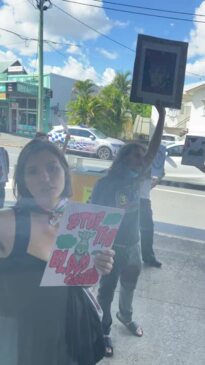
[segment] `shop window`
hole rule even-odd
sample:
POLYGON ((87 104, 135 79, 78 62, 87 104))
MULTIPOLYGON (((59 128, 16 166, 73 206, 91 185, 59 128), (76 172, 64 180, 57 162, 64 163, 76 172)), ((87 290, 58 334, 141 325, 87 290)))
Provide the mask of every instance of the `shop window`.
POLYGON ((19 115, 19 124, 23 125, 27 124, 26 117, 26 113, 25 112, 21 112, 20 110, 19 115))
POLYGON ((36 99, 28 99, 28 109, 36 109, 37 105, 36 99))
POLYGON ((19 98, 15 100, 19 103, 18 104, 20 109, 26 109, 27 107, 27 99, 25 98, 19 98))
POLYGON ((28 113, 28 125, 32 126, 36 126, 36 114, 34 114, 28 113))

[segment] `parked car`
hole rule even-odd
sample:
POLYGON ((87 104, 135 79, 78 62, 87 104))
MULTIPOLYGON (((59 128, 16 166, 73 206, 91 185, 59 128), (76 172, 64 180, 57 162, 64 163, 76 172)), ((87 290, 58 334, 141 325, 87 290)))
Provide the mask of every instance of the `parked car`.
POLYGON ((166 146, 167 145, 171 144, 176 143, 178 142, 180 138, 176 135, 167 133, 168 134, 164 133, 162 136, 162 140, 161 143, 166 146))
POLYGON ((183 141, 172 144, 168 145, 167 144, 166 150, 165 171, 165 175, 164 180, 175 182, 186 183, 197 185, 201 185, 205 187, 205 173, 203 173, 197 168, 193 166, 186 165, 182 165, 181 162, 184 143, 183 141))
MULTIPOLYGON (((123 141, 109 137, 108 137, 103 133, 95 128, 90 127, 72 126, 68 126, 68 132, 70 136, 67 147, 70 152, 80 153, 84 153, 92 155, 105 160, 109 160, 115 157, 120 147, 124 145, 123 141)), ((49 140, 55 143, 60 147, 62 147, 65 140, 66 132, 64 127, 60 125, 61 126, 55 126, 48 134, 49 140)))

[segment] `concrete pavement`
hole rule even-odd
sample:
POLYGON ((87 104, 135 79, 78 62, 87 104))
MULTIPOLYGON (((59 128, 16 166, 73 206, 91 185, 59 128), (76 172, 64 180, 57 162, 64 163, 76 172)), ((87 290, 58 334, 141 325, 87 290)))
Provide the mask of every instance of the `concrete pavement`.
POLYGON ((29 142, 30 139, 25 137, 18 136, 13 134, 3 133, 0 132, 0 147, 17 147, 22 148, 25 144, 29 142))
POLYGON ((100 365, 201 365, 205 365, 205 249, 205 245, 191 241, 174 238, 169 237, 165 235, 155 235, 155 244, 157 256, 163 263, 162 269, 149 268, 144 266, 138 285, 134 300, 134 309, 135 317, 143 327, 145 335, 141 338, 133 337, 127 330, 115 317, 118 304, 118 292, 116 293, 113 305, 113 329, 112 334, 115 353, 113 358, 101 361, 100 365))
MULTIPOLYGON (((143 327, 145 335, 141 338, 133 337, 122 324, 117 321, 115 314, 118 308, 118 289, 113 303, 113 329, 112 333, 115 353, 113 359, 104 359, 99 365, 193 365, 205 365, 205 359, 205 240, 205 232, 201 243, 190 238, 188 228, 186 239, 176 237, 172 237, 170 232, 162 232, 155 235, 155 249, 157 256, 163 263, 162 269, 149 268, 144 266, 140 277, 133 304, 135 317, 143 327)), ((21 147, 30 140, 28 138, 13 136, 1 133, 0 136, 0 145, 17 147, 21 147)))

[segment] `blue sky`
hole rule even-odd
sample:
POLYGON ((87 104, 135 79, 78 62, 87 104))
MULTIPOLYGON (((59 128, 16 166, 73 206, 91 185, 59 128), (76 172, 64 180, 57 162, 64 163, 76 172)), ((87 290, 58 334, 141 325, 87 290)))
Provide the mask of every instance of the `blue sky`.
MULTIPOLYGON (((136 42, 138 33, 142 33, 159 37, 183 41, 189 41, 189 56, 187 64, 187 72, 186 83, 191 83, 199 81, 205 81, 205 77, 199 77, 205 75, 205 21, 205 0, 175 0, 171 2, 159 0, 112 0, 108 1, 86 0, 76 0, 72 2, 60 0, 52 0, 53 7, 44 12, 45 25, 44 34, 45 41, 44 66, 45 72, 53 72, 77 79, 84 79, 89 78, 100 85, 104 85, 111 82, 117 71, 132 71, 134 62, 136 42), (118 9, 140 13, 154 14, 164 16, 190 19, 190 22, 179 20, 162 18, 109 10, 108 8, 118 9), (192 15, 178 14, 128 7, 128 5, 132 5, 163 10, 191 13, 192 15), (122 44, 117 44, 99 34, 103 33, 108 37, 122 44), (76 20, 76 19, 90 26, 92 30, 76 20), (193 16, 196 12, 204 16, 199 17, 193 16), (194 19, 200 20, 204 23, 195 23, 194 19), (119 7, 119 2, 126 5, 119 7), (122 46, 125 45, 128 49, 122 46)), ((0 30, 0 61, 19 59, 25 66, 29 72, 35 72, 37 67, 37 44, 36 39, 38 35, 38 18, 39 12, 36 8, 36 0, 6 0, 0 2, 0 27, 8 31, 0 30), (9 33, 8 30, 18 34, 9 33)))

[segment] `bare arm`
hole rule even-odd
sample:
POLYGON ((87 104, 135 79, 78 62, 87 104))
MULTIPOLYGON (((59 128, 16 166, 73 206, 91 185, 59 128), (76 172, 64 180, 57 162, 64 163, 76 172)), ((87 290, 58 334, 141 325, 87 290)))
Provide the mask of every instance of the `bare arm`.
POLYGON ((164 126, 165 117, 166 111, 165 113, 165 109, 160 103, 156 105, 155 106, 159 114, 159 116, 156 128, 155 129, 153 136, 149 144, 147 152, 144 158, 144 166, 147 167, 151 164, 157 152, 160 145, 161 140, 164 126))
POLYGON ((15 232, 15 221, 14 214, 12 209, 6 209, 0 211, 0 258, 4 258, 8 256, 11 252, 14 244, 15 232))

